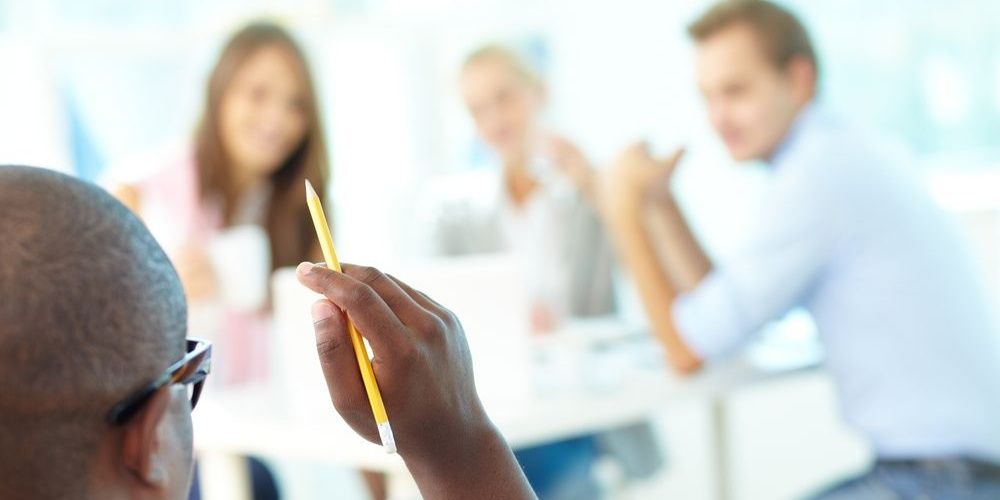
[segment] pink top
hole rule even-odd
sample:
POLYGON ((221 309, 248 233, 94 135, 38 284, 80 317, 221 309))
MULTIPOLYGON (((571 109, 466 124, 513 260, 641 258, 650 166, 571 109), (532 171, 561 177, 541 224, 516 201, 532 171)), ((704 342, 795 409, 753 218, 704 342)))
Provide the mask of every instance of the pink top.
MULTIPOLYGON (((169 255, 174 256, 181 248, 196 245, 208 252, 213 239, 226 231, 222 223, 221 208, 216 204, 207 204, 202 201, 198 192, 197 171, 191 149, 185 148, 159 157, 158 167, 130 183, 139 190, 141 201, 140 211, 148 227, 169 255)), ((223 386, 263 381, 267 376, 269 315, 264 307, 249 310, 235 308, 216 298, 208 302, 190 303, 189 328, 191 335, 210 338, 215 342, 215 357, 213 379, 220 381, 223 386)), ((219 283, 219 288, 225 287, 227 283, 219 283)))
POLYGON ((142 202, 141 210, 144 218, 153 233, 170 254, 188 244, 206 244, 209 239, 223 229, 221 211, 218 206, 208 206, 199 199, 197 173, 193 152, 188 148, 169 155, 167 160, 150 174, 138 180, 134 185, 139 190, 142 202))

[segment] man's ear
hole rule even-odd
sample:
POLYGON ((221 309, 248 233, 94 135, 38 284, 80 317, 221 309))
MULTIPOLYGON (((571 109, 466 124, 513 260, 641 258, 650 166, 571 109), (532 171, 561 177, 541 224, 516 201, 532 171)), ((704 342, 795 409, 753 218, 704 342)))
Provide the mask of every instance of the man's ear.
POLYGON ((124 426, 124 434, 122 454, 125 467, 137 481, 146 486, 157 489, 167 488, 169 460, 162 433, 159 428, 163 424, 169 410, 171 398, 171 386, 167 385, 158 390, 124 426))
POLYGON ((804 104, 812 100, 815 96, 817 84, 817 71, 814 63, 806 58, 801 56, 795 56, 787 63, 786 72, 792 87, 796 99, 800 104, 804 104))

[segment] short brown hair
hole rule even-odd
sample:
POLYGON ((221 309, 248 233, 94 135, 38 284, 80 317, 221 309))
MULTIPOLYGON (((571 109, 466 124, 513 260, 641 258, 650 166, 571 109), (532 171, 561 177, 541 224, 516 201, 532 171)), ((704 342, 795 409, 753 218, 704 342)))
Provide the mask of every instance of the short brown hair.
POLYGON ((744 23, 749 26, 758 38, 769 60, 779 68, 784 68, 794 57, 801 57, 809 61, 818 73, 818 62, 813 45, 803 24, 788 9, 766 0, 725 0, 716 4, 691 24, 686 31, 694 41, 703 41, 723 29, 739 23, 744 23))

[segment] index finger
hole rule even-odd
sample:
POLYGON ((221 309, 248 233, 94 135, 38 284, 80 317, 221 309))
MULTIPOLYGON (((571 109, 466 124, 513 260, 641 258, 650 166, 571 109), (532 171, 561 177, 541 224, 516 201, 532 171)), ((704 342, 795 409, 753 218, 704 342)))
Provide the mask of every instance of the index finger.
POLYGON ((404 291, 394 280, 374 267, 359 266, 345 263, 342 265, 344 273, 371 287, 376 292, 403 323, 410 326, 420 325, 426 318, 428 311, 409 294, 404 291))
POLYGON ((369 286, 346 274, 308 263, 301 263, 295 272, 301 284, 314 291, 323 295, 347 313, 348 317, 357 327, 362 335, 368 339, 377 355, 389 356, 397 350, 392 347, 400 341, 400 336, 405 335, 405 328, 400 320, 381 297, 369 286))

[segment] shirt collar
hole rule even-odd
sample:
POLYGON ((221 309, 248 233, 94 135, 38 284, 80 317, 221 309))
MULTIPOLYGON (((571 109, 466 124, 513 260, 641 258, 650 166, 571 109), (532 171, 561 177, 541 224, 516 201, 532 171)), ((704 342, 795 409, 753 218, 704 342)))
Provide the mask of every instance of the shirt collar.
POLYGON ((773 154, 767 159, 765 163, 775 169, 780 168, 782 164, 787 157, 790 150, 794 149, 795 145, 801 141, 804 134, 819 118, 820 112, 816 103, 810 101, 798 114, 793 121, 787 132, 773 154))

